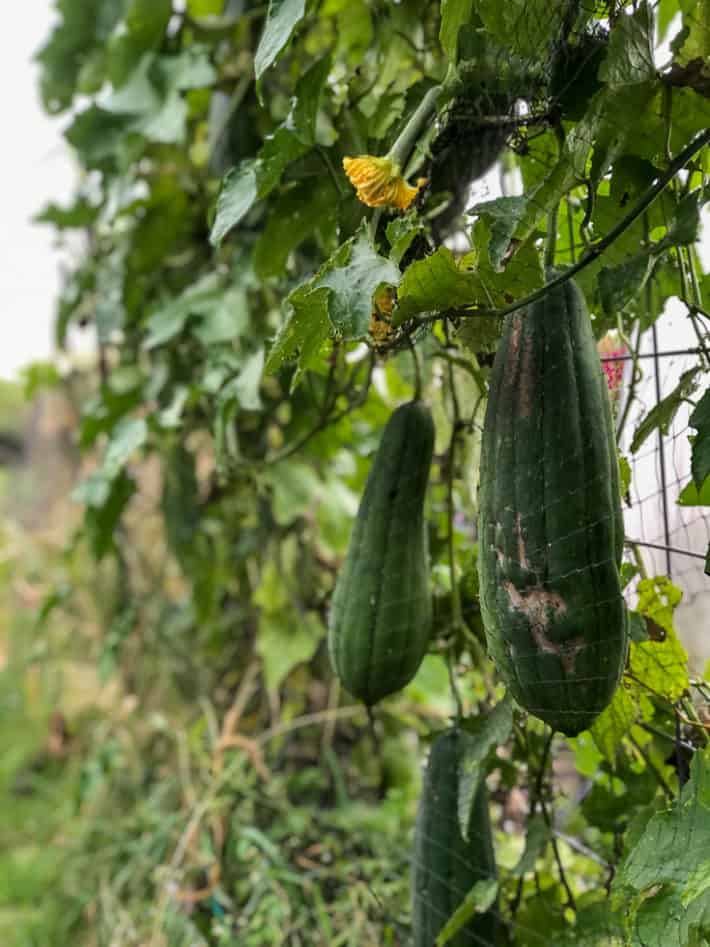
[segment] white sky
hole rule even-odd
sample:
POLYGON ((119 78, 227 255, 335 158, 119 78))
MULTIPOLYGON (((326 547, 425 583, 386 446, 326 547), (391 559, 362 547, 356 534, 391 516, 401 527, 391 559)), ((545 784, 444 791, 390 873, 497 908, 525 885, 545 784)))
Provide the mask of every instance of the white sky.
POLYGON ((0 59, 3 75, 0 97, 3 119, 3 146, 0 150, 0 302, 2 309, 3 328, 0 337, 0 378, 14 377, 21 366, 30 361, 49 357, 52 351, 51 330, 55 302, 59 285, 58 273, 59 253, 54 249, 51 228, 33 225, 30 218, 50 200, 66 204, 71 194, 76 173, 59 134, 68 117, 51 120, 42 112, 37 91, 37 69, 31 57, 47 36, 53 18, 51 0, 24 0, 13 6, 11 19, 0 33, 0 59))

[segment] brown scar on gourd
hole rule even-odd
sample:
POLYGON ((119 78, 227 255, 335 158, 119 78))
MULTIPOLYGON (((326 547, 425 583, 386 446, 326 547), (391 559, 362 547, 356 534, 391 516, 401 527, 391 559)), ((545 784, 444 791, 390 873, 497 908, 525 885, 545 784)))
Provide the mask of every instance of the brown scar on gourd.
POLYGON ((556 593, 539 586, 528 589, 521 594, 510 581, 504 583, 504 588, 508 596, 512 609, 521 613, 527 618, 535 644, 541 653, 553 654, 558 657, 566 674, 574 674, 577 655, 587 645, 582 635, 563 641, 557 642, 550 639, 547 634, 551 614, 557 617, 566 613, 567 607, 563 599, 556 593))
POLYGON ((510 339, 509 350, 513 355, 517 356, 518 346, 519 348, 520 335, 522 328, 522 318, 520 313, 516 313, 513 317, 511 335, 510 339))
POLYGON ((531 339, 522 337, 523 319, 521 315, 516 315, 513 321, 507 355, 507 369, 511 377, 517 370, 519 383, 517 391, 518 395, 517 401, 519 416, 526 419, 531 416, 534 388, 533 367, 531 363, 532 358, 531 339), (519 362, 518 356, 522 344, 522 358, 519 362))
MULTIPOLYGON (((532 636, 538 649, 542 653, 552 654, 558 657, 566 674, 573 674, 578 653, 587 645, 582 635, 564 641, 556 642, 548 638, 547 631, 551 615, 557 617, 565 614, 568 606, 559 594, 545 588, 539 584, 521 592, 509 580, 502 584, 509 598, 511 608, 523 614, 529 623, 532 636)), ((531 570, 527 558, 521 522, 521 515, 518 511, 515 518, 519 564, 527 570, 531 570)), ((503 551, 496 548, 497 560, 502 564, 505 558, 503 551)))

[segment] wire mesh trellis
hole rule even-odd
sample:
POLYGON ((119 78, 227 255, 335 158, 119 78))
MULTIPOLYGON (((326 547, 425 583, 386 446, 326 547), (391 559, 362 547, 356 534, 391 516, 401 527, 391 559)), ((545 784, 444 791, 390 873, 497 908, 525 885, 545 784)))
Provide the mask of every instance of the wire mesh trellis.
POLYGON ((622 411, 629 398, 628 423, 621 437, 620 449, 629 457, 632 473, 630 487, 624 509, 626 535, 641 551, 649 575, 667 574, 681 589, 684 597, 677 616, 679 629, 696 659, 707 658, 707 645, 702 639, 703 622, 710 613, 710 582, 704 571, 706 551, 710 542, 710 510, 701 506, 685 506, 677 501, 690 480, 691 427, 688 422, 693 404, 683 401, 668 425, 654 430, 636 454, 629 451, 635 430, 648 413, 674 390, 683 374, 697 363, 697 348, 691 344, 695 338, 682 307, 671 304, 650 330, 641 337, 638 355, 640 378, 634 386, 629 385, 634 357, 628 354, 602 356, 602 361, 622 361, 626 386, 622 394, 622 411))

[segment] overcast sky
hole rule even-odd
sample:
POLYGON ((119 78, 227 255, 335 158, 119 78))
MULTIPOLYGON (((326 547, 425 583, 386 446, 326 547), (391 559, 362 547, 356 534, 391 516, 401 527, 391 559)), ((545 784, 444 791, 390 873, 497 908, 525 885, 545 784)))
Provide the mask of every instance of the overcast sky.
POLYGON ((13 5, 11 20, 0 33, 0 61, 4 70, 1 95, 4 130, 0 161, 0 295, 3 323, 0 347, 0 378, 13 377, 20 366, 30 361, 49 357, 51 353, 51 324, 58 287, 58 253, 53 248, 50 228, 33 225, 30 218, 49 200, 65 202, 69 199, 76 173, 59 135, 67 118, 51 121, 42 112, 37 91, 37 70, 31 58, 45 38, 53 19, 50 0, 24 0, 13 5))

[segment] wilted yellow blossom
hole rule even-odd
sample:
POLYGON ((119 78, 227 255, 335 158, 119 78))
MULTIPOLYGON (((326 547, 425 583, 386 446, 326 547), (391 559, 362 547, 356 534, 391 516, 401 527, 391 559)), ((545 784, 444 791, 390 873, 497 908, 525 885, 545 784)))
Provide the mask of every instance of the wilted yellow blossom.
POLYGON ((390 319, 393 311, 395 299, 395 292, 393 288, 388 286, 382 286, 376 293, 374 299, 374 307, 380 317, 386 319, 390 319))
POLYGON ((395 299, 395 291, 390 287, 383 287, 375 294, 373 309, 369 324, 369 330, 371 337, 377 346, 387 344, 390 340, 394 331, 390 323, 395 299))
POLYGON ((376 312, 373 312, 370 318, 369 325, 369 332, 371 337, 377 346, 385 344, 390 341, 394 331, 390 323, 380 318, 376 312))
POLYGON ((411 186, 404 180, 398 163, 392 158, 365 155, 354 158, 347 157, 343 158, 343 167, 351 183, 355 186, 358 199, 366 205, 372 207, 388 206, 406 210, 411 204, 419 190, 427 181, 423 178, 418 179, 416 186, 411 186))

